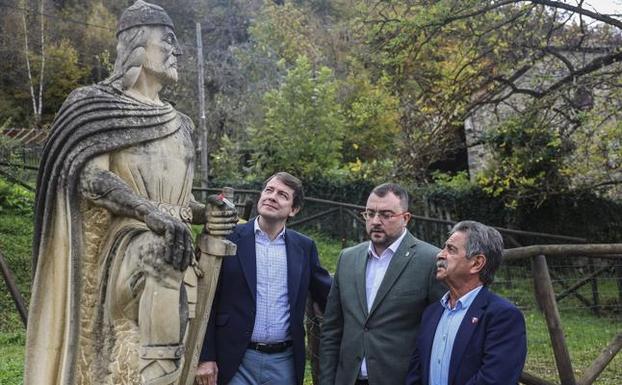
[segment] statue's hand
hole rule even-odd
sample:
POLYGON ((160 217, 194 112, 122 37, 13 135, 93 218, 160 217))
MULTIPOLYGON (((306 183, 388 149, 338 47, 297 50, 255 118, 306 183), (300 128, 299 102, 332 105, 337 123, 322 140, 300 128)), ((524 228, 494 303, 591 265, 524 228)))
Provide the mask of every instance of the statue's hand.
POLYGON ((227 236, 233 231, 239 219, 236 208, 231 202, 223 200, 220 195, 211 195, 207 197, 208 203, 206 210, 207 221, 205 225, 205 228, 208 233, 214 235, 227 236))
POLYGON ((192 236, 187 226, 179 220, 156 209, 150 212, 145 218, 145 223, 147 227, 157 234, 162 235, 166 246, 164 252, 164 260, 169 264, 173 266, 176 270, 183 271, 190 265, 193 255, 192 236))

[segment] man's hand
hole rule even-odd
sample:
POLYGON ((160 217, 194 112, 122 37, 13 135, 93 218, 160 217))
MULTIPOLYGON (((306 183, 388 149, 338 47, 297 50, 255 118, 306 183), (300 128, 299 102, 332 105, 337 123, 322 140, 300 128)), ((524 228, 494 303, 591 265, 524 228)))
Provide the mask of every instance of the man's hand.
POLYGON ((235 206, 231 202, 223 200, 219 195, 211 195, 206 199, 208 200, 207 211, 207 223, 205 224, 205 228, 209 234, 225 236, 229 235, 233 230, 239 220, 235 206))
POLYGON ((216 385, 217 383, 218 368, 215 361, 208 361, 204 362, 201 362, 197 368, 195 379, 195 383, 198 385, 216 385))
POLYGON ((184 223, 177 219, 156 209, 150 212, 145 218, 145 225, 155 233, 163 236, 166 247, 164 254, 164 260, 171 265, 177 270, 184 271, 190 264, 192 260, 194 250, 192 244, 192 236, 188 228, 184 223))

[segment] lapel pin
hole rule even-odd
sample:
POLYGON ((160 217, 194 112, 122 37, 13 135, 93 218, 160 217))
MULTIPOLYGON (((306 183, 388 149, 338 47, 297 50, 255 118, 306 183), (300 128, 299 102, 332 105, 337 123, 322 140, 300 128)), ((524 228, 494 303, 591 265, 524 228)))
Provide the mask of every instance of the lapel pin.
POLYGON ((406 252, 405 256, 409 256, 410 252, 408 252, 410 251, 406 252))
POLYGON ((477 324, 479 320, 477 317, 472 317, 471 322, 473 324, 477 324))

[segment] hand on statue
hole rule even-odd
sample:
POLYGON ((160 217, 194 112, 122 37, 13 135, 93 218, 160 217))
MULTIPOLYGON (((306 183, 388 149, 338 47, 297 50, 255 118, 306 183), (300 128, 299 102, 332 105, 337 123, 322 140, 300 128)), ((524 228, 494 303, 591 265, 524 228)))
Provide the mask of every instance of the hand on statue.
POLYGON ((207 197, 208 203, 206 209, 207 221, 205 225, 205 228, 208 233, 214 235, 227 236, 233 231, 239 219, 237 214, 237 210, 235 207, 231 207, 217 195, 211 195, 207 197))
POLYGON ((195 383, 198 385, 216 385, 217 383, 218 368, 215 361, 208 361, 206 362, 201 362, 197 368, 195 383))
POLYGON ((192 236, 189 229, 184 223, 177 219, 156 209, 150 212, 145 218, 145 223, 147 227, 157 234, 162 235, 164 239, 164 245, 166 245, 164 252, 164 260, 176 270, 183 271, 189 266, 192 261, 193 255, 192 236))

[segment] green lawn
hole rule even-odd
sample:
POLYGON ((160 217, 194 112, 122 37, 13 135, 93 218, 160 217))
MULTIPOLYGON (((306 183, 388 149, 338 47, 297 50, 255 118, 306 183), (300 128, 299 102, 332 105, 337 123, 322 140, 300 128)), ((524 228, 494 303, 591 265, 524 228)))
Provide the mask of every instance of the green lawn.
MULTIPOLYGON (((577 378, 586 369, 600 352, 622 328, 622 319, 619 313, 600 318, 593 316, 588 310, 582 309, 574 299, 569 298, 559 303, 562 322, 577 378)), ((526 371, 554 382, 557 381, 556 370, 544 319, 536 309, 531 288, 531 281, 525 276, 514 277, 511 287, 501 284, 504 274, 499 274, 500 283, 498 289, 503 295, 510 297, 524 310, 527 324, 529 350, 526 371)), ((3 281, 0 286, 0 385, 17 385, 22 383, 23 351, 25 333, 3 281)), ((18 214, 0 210, 0 249, 8 260, 17 277, 20 289, 27 297, 30 275, 30 240, 32 236, 32 215, 18 214)), ((342 244, 316 232, 309 233, 316 241, 323 265, 330 271, 334 271, 342 244)), ((595 384, 600 385, 622 385, 622 354, 618 354, 595 384)), ((615 285, 608 281, 603 284, 604 291, 615 293, 615 285)), ((310 373, 307 369, 307 378, 305 384, 311 385, 310 373)))
POLYGON ((12 332, 0 332, 0 384, 9 385, 17 385, 22 383, 23 365, 24 356, 25 330, 12 332))

